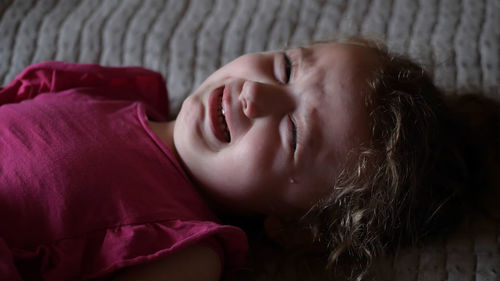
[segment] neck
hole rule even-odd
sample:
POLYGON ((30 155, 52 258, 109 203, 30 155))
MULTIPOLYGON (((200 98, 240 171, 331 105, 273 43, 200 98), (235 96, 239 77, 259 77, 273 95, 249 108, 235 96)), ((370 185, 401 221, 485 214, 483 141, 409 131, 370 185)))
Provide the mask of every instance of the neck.
POLYGON ((174 142, 173 134, 174 132, 175 120, 173 121, 163 122, 159 122, 148 120, 149 125, 151 129, 163 142, 170 150, 173 153, 177 160, 180 160, 174 142))

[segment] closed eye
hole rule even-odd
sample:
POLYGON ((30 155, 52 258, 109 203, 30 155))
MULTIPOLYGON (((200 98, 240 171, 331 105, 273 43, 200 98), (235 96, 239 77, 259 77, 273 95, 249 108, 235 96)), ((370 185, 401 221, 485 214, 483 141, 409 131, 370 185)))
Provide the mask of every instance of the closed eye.
POLYGON ((290 79, 292 71, 292 67, 293 65, 289 56, 288 56, 286 52, 283 52, 284 69, 285 77, 285 81, 282 81, 286 84, 290 82, 290 79))
POLYGON ((297 127, 295 121, 291 115, 289 115, 290 129, 290 144, 291 150, 294 155, 297 148, 297 127))

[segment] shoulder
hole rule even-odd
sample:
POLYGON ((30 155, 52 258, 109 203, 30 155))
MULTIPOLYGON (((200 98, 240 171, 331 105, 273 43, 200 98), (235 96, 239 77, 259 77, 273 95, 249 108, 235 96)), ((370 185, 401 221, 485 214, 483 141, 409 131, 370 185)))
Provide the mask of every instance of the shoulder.
POLYGON ((196 280, 215 281, 220 279, 221 273, 221 263, 220 258, 216 251, 207 246, 201 245, 194 245, 159 260, 127 268, 117 274, 114 280, 118 281, 139 280, 158 280, 187 281, 196 280))

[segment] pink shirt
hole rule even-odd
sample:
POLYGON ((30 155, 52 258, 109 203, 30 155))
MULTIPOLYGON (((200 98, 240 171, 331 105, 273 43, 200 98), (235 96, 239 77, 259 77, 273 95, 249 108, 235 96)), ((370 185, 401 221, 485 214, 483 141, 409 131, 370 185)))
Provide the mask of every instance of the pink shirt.
POLYGON ((0 209, 0 279, 24 280, 76 280, 102 277, 121 268, 158 259, 196 243, 208 244, 221 254, 226 270, 242 266, 247 248, 246 235, 238 228, 221 224, 200 196, 168 148, 148 127, 147 119, 162 120, 167 113, 168 101, 164 82, 160 74, 140 68, 114 68, 53 62, 48 62, 28 67, 8 86, 0 90, 0 209))

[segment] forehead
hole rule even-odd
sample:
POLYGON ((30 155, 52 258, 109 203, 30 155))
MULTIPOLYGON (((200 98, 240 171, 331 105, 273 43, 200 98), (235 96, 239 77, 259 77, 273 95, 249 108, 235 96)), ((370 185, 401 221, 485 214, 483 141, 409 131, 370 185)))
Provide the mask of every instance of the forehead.
POLYGON ((312 171, 315 182, 320 181, 321 185, 326 185, 334 179, 340 171, 340 166, 345 160, 350 151, 369 137, 369 123, 368 110, 365 103, 365 99, 368 92, 367 80, 376 63, 375 57, 371 50, 363 47, 349 44, 318 44, 292 51, 300 58, 299 67, 296 77, 299 85, 301 98, 304 102, 302 113, 305 117, 310 136, 308 144, 309 150, 307 161, 317 168, 312 171))
MULTIPOLYGON (((336 86, 332 83, 328 83, 329 79, 333 79, 344 78, 350 81, 357 77, 366 76, 377 62, 377 57, 374 51, 368 48, 359 45, 342 43, 322 43, 292 50, 298 57, 300 61, 299 65, 300 67, 299 71, 308 79, 317 81, 326 80, 325 86, 336 86), (316 77, 315 80, 310 78, 316 77)), ((342 85, 348 85, 346 82, 342 85)))
POLYGON ((297 61, 297 71, 293 74, 300 92, 305 93, 304 98, 308 100, 312 107, 317 107, 325 102, 329 102, 342 109, 349 109, 350 107, 359 105, 360 98, 364 104, 365 93, 368 91, 368 80, 372 73, 372 71, 378 63, 376 54, 373 50, 354 44, 329 43, 327 44, 318 44, 292 50, 291 52, 297 61))

